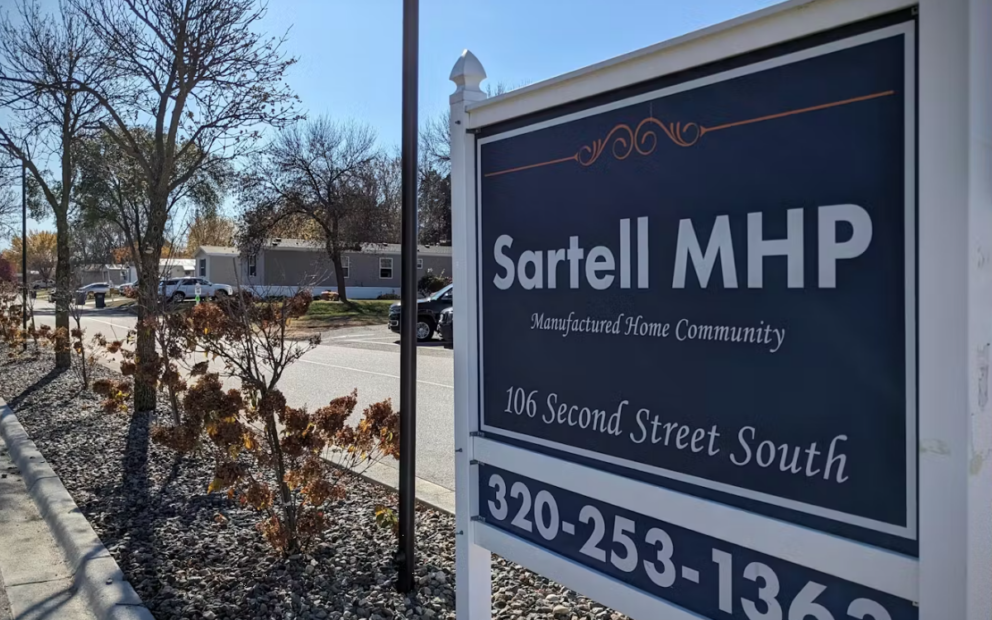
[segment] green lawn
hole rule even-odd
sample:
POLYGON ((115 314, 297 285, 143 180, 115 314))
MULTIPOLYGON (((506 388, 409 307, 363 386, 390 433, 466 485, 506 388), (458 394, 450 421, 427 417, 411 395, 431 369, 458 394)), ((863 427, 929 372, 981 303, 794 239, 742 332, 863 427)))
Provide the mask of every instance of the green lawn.
POLYGON ((357 300, 348 302, 328 301, 313 301, 307 313, 297 324, 300 328, 311 329, 328 329, 336 327, 345 327, 367 325, 385 324, 388 319, 388 312, 390 305, 397 302, 386 300, 357 300))

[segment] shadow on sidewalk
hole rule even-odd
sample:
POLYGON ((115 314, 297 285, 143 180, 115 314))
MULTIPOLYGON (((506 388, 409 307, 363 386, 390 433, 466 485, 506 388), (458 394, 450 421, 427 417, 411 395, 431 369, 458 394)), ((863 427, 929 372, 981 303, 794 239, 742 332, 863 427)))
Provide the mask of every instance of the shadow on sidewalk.
MULTIPOLYGON (((91 308, 80 308, 79 311, 82 317, 104 316, 107 317, 117 316, 132 317, 136 315, 136 311, 133 306, 125 306, 120 308, 110 307, 101 309, 91 308)), ((33 313, 36 316, 55 316, 55 308, 36 308, 33 313)))
MULTIPOLYGON (((51 594, 23 610, 17 617, 34 620, 66 620, 67 616, 72 617, 65 611, 64 607, 70 603, 77 594, 76 590, 71 584, 51 594)), ((3 618, 1 610, 0 612, 0 618, 3 618)))

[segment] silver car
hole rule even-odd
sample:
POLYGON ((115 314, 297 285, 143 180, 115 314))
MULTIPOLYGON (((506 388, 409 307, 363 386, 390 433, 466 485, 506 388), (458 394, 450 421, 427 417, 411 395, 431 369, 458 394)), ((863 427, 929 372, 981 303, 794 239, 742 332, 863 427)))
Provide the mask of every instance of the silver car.
POLYGON ((204 278, 194 277, 164 280, 160 284, 160 295, 166 299, 174 303, 195 299, 198 292, 201 299, 210 298, 218 298, 233 295, 233 287, 225 284, 211 283, 204 278))
POLYGON ((76 289, 76 294, 78 295, 87 294, 85 295, 94 294, 108 294, 112 286, 106 282, 98 282, 89 284, 76 289))

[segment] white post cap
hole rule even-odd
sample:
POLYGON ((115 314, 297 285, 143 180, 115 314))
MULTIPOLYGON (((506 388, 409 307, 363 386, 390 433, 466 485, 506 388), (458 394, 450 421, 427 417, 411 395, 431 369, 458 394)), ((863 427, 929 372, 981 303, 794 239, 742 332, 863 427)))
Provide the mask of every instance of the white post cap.
POLYGON ((484 94, 480 87, 481 83, 487 76, 482 64, 472 52, 466 49, 462 53, 454 65, 450 74, 449 79, 456 84, 456 90, 451 96, 452 103, 459 99, 474 100, 484 98, 484 94), (483 95, 481 98, 475 95, 483 95))

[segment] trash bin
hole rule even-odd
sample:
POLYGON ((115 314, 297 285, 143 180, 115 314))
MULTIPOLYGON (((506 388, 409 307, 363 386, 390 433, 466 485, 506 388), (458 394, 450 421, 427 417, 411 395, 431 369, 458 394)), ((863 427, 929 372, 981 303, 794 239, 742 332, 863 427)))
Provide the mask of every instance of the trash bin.
POLYGON ((30 293, 31 299, 37 299, 37 291, 32 290, 30 293))
POLYGON ((76 305, 85 305, 87 298, 87 294, 84 292, 77 292, 75 300, 76 305))
POLYGON ((94 293, 95 302, 95 306, 98 310, 106 307, 105 300, 106 293, 94 293))

